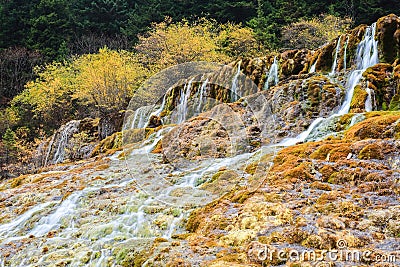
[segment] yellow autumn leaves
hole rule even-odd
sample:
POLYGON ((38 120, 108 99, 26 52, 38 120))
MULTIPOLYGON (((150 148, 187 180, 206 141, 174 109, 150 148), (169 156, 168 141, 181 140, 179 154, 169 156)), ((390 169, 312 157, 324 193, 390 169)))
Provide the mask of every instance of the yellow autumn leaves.
POLYGON ((132 51, 116 51, 104 48, 95 54, 88 54, 75 57, 67 62, 50 64, 37 70, 38 79, 27 83, 25 91, 13 100, 14 105, 24 104, 30 107, 35 117, 46 122, 56 118, 61 120, 68 116, 84 113, 88 116, 98 116, 105 113, 116 112, 124 109, 131 98, 136 94, 145 94, 150 92, 141 92, 137 90, 145 79, 165 68, 182 63, 196 61, 205 61, 223 63, 228 63, 234 58, 242 56, 254 56, 261 51, 255 49, 259 46, 251 29, 232 24, 226 24, 222 25, 205 19, 200 19, 194 23, 183 21, 173 24, 169 18, 163 22, 153 25, 152 29, 145 35, 139 37, 139 41, 132 51))

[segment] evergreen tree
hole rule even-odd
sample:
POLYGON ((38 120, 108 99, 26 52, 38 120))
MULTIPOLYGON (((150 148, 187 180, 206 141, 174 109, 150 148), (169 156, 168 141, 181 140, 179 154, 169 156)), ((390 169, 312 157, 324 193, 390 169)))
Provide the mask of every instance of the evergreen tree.
POLYGON ((3 147, 4 151, 1 152, 3 160, 2 161, 6 164, 8 164, 14 160, 16 156, 16 149, 17 151, 16 144, 16 137, 14 132, 9 128, 8 127, 2 138, 3 147))

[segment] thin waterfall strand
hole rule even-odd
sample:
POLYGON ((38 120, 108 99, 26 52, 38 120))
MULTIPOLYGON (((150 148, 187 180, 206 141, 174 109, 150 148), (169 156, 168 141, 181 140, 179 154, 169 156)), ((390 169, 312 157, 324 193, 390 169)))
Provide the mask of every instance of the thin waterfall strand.
POLYGON ((316 69, 316 65, 318 60, 316 59, 312 66, 310 68, 309 73, 315 73, 316 69))
POLYGON ((369 27, 367 27, 363 40, 359 44, 357 48, 356 59, 357 68, 351 73, 346 85, 347 91, 346 95, 345 100, 340 109, 337 113, 337 115, 344 115, 348 113, 350 108, 351 101, 353 97, 355 87, 360 81, 362 77, 363 72, 368 68, 378 63, 379 63, 378 54, 378 42, 379 41, 375 40, 376 22, 369 27))
POLYGON ((278 72, 279 67, 278 64, 277 58, 275 55, 273 63, 271 66, 269 71, 268 72, 267 78, 264 86, 264 90, 268 90, 271 83, 273 83, 273 85, 277 85, 279 81, 278 72))
POLYGON ((153 109, 153 106, 142 106, 135 111, 133 120, 130 128, 133 129, 138 129, 145 128, 148 122, 149 116, 151 113, 153 109))
POLYGON ((203 101, 204 94, 206 90, 209 80, 208 77, 201 85, 200 87, 199 94, 199 100, 197 108, 197 113, 201 113, 201 112, 203 101))
POLYGON ((372 93, 370 87, 369 89, 369 85, 367 81, 367 88, 365 89, 367 93, 367 97, 365 103, 365 111, 367 112, 371 112, 373 110, 372 99, 372 93))
POLYGON ((347 68, 347 49, 349 40, 349 36, 347 36, 347 37, 344 48, 344 54, 343 67, 344 72, 347 68))
POLYGON ((185 121, 187 116, 188 108, 188 104, 191 93, 191 88, 194 78, 192 78, 184 87, 181 91, 180 97, 180 101, 177 108, 178 114, 178 119, 177 123, 179 124, 185 121))
POLYGON ((238 64, 237 71, 232 80, 231 92, 231 102, 234 102, 238 100, 238 78, 240 74, 241 70, 241 61, 239 61, 238 64))
POLYGON ((335 54, 332 66, 331 73, 330 71, 329 75, 332 76, 334 75, 336 71, 337 65, 338 56, 340 49, 341 36, 340 36, 337 42, 336 48, 335 50, 335 54))

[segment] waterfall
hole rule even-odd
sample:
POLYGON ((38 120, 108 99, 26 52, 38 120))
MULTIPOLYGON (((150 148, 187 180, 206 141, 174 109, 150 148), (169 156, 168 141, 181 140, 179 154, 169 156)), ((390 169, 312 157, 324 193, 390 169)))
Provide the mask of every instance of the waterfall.
POLYGON ((345 100, 338 111, 330 116, 329 118, 318 118, 313 121, 306 131, 303 132, 294 138, 287 138, 283 140, 277 145, 282 146, 290 146, 300 142, 306 141, 307 137, 315 130, 318 130, 318 126, 325 120, 329 120, 339 116, 347 114, 350 108, 351 101, 353 97, 355 87, 360 81, 362 77, 363 72, 369 67, 373 66, 379 62, 378 57, 378 43, 375 39, 376 22, 367 28, 362 41, 358 45, 356 55, 356 69, 352 71, 346 83, 346 93, 345 100))
POLYGON ((295 138, 288 138, 279 143, 280 146, 290 146, 295 145, 295 144, 300 142, 304 142, 306 139, 310 134, 319 124, 325 120, 324 118, 316 118, 312 123, 308 128, 308 129, 300 134, 295 138))
POLYGON ((347 37, 344 48, 344 55, 343 70, 345 71, 347 67, 347 49, 349 40, 349 36, 347 36, 347 37))
POLYGON ((237 71, 232 80, 231 93, 231 102, 234 102, 238 100, 238 78, 240 74, 241 70, 241 61, 239 61, 238 64, 237 71))
POLYGON ((277 85, 279 81, 278 72, 278 65, 277 58, 275 55, 273 63, 270 68, 268 72, 267 78, 264 86, 264 90, 268 90, 271 83, 273 82, 273 85, 277 85))
POLYGON ((378 41, 375 40, 376 22, 369 27, 367 27, 365 34, 362 41, 358 45, 356 55, 356 69, 351 73, 346 85, 347 90, 345 100, 340 109, 337 113, 339 115, 343 115, 348 113, 353 95, 355 86, 359 83, 362 77, 363 72, 369 67, 373 66, 379 62, 378 55, 378 41))
POLYGON ((372 100, 372 96, 371 89, 367 87, 369 86, 367 85, 366 91, 368 95, 367 94, 367 98, 365 102, 365 111, 367 112, 371 112, 373 109, 372 100))
POLYGON ((318 59, 316 59, 314 63, 310 68, 309 73, 314 73, 316 70, 316 66, 318 59))
POLYGON ((163 97, 162 102, 159 108, 155 111, 151 113, 150 114, 145 121, 146 121, 146 125, 142 128, 146 128, 149 121, 152 116, 160 116, 161 113, 165 107, 166 101, 167 96, 170 91, 171 91, 173 87, 170 87, 166 92, 163 97))
POLYGON ((72 136, 79 131, 80 121, 73 120, 62 126, 53 136, 49 144, 49 145, 45 161, 45 166, 49 163, 55 164, 63 162, 65 159, 66 149, 69 141, 72 136), (54 155, 52 154, 55 149, 54 155))
POLYGON ((192 78, 184 87, 181 91, 179 103, 177 107, 178 116, 178 120, 177 123, 179 124, 185 121, 187 116, 188 108, 188 103, 191 93, 191 88, 194 78, 192 78))
POLYGON ((209 80, 208 78, 201 84, 199 92, 199 100, 197 108, 197 113, 201 113, 201 112, 203 101, 204 94, 206 90, 207 85, 208 85, 209 80))
POLYGON ((376 26, 376 22, 369 27, 367 27, 365 34, 363 39, 358 46, 357 51, 357 59, 356 57, 357 64, 357 68, 361 70, 364 70, 371 66, 375 65, 379 62, 378 55, 378 42, 375 38, 376 26))
POLYGON ((329 76, 333 76, 335 73, 337 65, 338 56, 340 49, 341 36, 340 36, 337 42, 336 48, 335 50, 335 54, 332 66, 331 73, 330 71, 329 76))
POLYGON ((145 128, 149 120, 149 117, 154 107, 152 106, 142 106, 135 111, 134 116, 130 129, 136 129, 145 128))

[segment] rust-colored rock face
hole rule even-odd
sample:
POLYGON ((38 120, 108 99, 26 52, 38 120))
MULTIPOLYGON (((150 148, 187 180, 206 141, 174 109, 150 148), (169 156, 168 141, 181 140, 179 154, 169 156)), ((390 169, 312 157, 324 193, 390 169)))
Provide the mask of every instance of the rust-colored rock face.
MULTIPOLYGON (((355 60, 359 43, 373 28, 361 25, 314 51, 294 50, 271 54, 258 58, 241 58, 219 70, 181 80, 167 92, 160 112, 150 113, 143 128, 133 125, 96 142, 110 133, 120 121, 120 113, 106 120, 90 119, 69 122, 60 129, 41 151, 49 152, 52 165, 35 174, 21 176, 0 182, 0 265, 11 266, 37 265, 156 266, 307 266, 315 265, 335 266, 331 263, 313 260, 311 250, 321 257, 325 251, 369 252, 373 255, 398 254, 400 248, 400 84, 399 17, 390 15, 377 20, 375 37, 378 42, 380 64, 374 60, 366 67, 355 60), (284 257, 291 249, 308 253, 305 258, 291 261, 284 257), (91 158, 75 162, 68 162, 70 154, 83 159, 79 151, 91 152, 91 158), (265 87, 266 82, 278 65, 278 81, 274 80, 265 87), (297 139, 291 146, 283 141, 297 139), (349 109, 342 109, 344 103, 349 103, 349 109), (350 81, 356 81, 354 87, 349 86, 350 81), (62 158, 59 147, 64 148, 62 158), (315 63, 315 71, 309 71, 315 63), (278 258, 278 249, 283 251, 278 258)), ((358 262, 343 261, 336 265, 384 266, 371 257, 358 262)), ((135 115, 131 109, 126 114, 135 115)))

